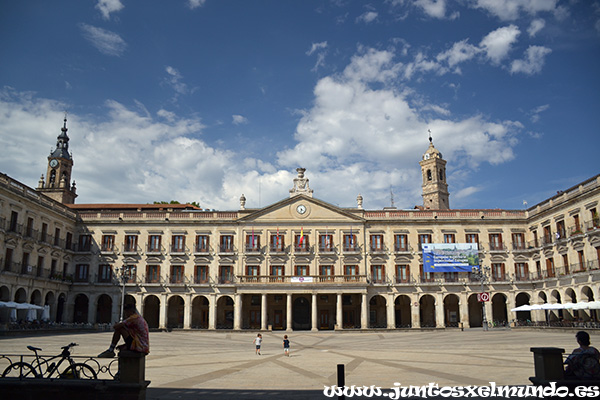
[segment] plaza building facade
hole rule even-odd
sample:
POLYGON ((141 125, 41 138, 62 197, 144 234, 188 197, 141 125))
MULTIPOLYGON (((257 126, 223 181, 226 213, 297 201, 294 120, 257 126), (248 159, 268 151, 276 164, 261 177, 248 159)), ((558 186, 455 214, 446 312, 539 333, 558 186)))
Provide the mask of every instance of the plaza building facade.
MULTIPOLYGON (((288 195, 279 202, 257 209, 246 208, 246 198, 241 194, 239 209, 228 211, 205 210, 189 204, 75 204, 76 190, 71 174, 74 163, 68 149, 66 119, 56 146, 48 158, 47 171, 35 190, 6 175, 0 174, 0 301, 49 305, 52 322, 109 323, 118 320, 122 303, 134 302, 152 328, 287 330, 397 329, 410 328, 482 327, 484 319, 501 324, 518 320, 538 322, 565 320, 596 321, 595 310, 556 310, 510 311, 517 306, 600 301, 600 220, 600 174, 593 177, 525 210, 451 209, 446 178, 446 161, 431 141, 419 164, 422 171, 423 205, 404 210, 391 207, 378 210, 363 210, 363 198, 359 194, 353 207, 339 207, 315 197, 304 169, 299 168, 288 195), (431 273, 424 271, 421 245, 425 243, 477 243, 484 274, 464 272, 431 273), (490 302, 477 301, 480 292, 490 293, 490 302)), ((7 324, 7 315, 0 312, 0 324, 7 324)))

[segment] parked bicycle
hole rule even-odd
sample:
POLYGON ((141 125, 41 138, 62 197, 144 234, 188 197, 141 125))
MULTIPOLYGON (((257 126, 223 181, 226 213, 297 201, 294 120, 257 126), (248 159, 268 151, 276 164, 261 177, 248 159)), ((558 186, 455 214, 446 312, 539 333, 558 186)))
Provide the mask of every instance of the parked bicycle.
POLYGON ((83 363, 77 363, 71 356, 71 348, 78 345, 75 343, 70 343, 69 345, 61 347, 62 350, 61 354, 50 357, 43 357, 37 353, 43 349, 32 346, 27 346, 27 348, 35 353, 35 360, 31 363, 20 361, 12 363, 2 372, 2 377, 33 378, 41 378, 78 379, 97 379, 97 374, 90 366, 83 363))

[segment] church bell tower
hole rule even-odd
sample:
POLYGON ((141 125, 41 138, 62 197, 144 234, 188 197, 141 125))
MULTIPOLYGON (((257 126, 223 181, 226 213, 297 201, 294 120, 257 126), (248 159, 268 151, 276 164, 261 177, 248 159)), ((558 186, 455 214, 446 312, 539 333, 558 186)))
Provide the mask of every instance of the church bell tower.
POLYGON ((73 164, 72 156, 68 150, 68 146, 69 138, 67 134, 67 119, 65 114, 64 124, 57 139, 56 149, 52 151, 48 158, 48 163, 46 177, 42 175, 39 182, 37 190, 47 196, 55 200, 64 204, 74 204, 76 196, 75 182, 71 183, 71 175, 73 164))
POLYGON ((449 197, 448 186, 446 182, 446 161, 442 158, 442 154, 434 147, 431 135, 429 138, 430 143, 428 148, 419 163, 421 167, 423 179, 422 189, 423 205, 425 209, 437 209, 442 210, 449 209, 449 197))

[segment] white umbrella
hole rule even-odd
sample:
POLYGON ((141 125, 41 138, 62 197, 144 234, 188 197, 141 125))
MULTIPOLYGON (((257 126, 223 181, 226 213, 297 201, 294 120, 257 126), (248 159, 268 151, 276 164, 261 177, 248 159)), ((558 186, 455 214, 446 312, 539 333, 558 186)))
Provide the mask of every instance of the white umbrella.
POLYGON ((10 311, 10 317, 9 317, 11 322, 16 322, 17 320, 17 312, 16 308, 11 308, 10 311))
POLYGON ((551 310, 564 309, 564 305, 560 303, 555 303, 549 304, 551 303, 546 303, 541 306, 541 309, 547 310, 551 310))
POLYGON ((575 303, 569 302, 568 303, 564 303, 563 305, 565 309, 573 309, 575 307, 575 303))
POLYGON ((41 320, 45 322, 50 320, 50 307, 49 305, 45 305, 43 310, 42 313, 41 320))
POLYGON ((600 309, 600 301, 591 301, 593 302, 588 302, 588 305, 589 309, 600 309))
POLYGON ((29 308, 26 317, 26 321, 30 321, 29 322, 33 321, 37 319, 37 313, 35 309, 31 308, 29 308))
POLYGON ((511 309, 512 312, 527 311, 528 311, 532 310, 532 306, 525 304, 526 305, 522 305, 515 308, 511 309))

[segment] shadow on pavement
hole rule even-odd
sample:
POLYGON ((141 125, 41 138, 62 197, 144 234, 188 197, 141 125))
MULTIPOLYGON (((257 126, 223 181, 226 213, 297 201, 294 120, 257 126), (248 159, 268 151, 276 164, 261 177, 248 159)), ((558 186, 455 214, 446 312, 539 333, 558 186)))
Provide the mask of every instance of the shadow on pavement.
POLYGON ((173 399, 187 400, 198 399, 207 400, 217 399, 248 400, 273 399, 294 400, 329 399, 324 395, 322 390, 318 391, 314 390, 238 390, 216 389, 189 389, 167 388, 147 388, 146 400, 175 400, 173 399))

